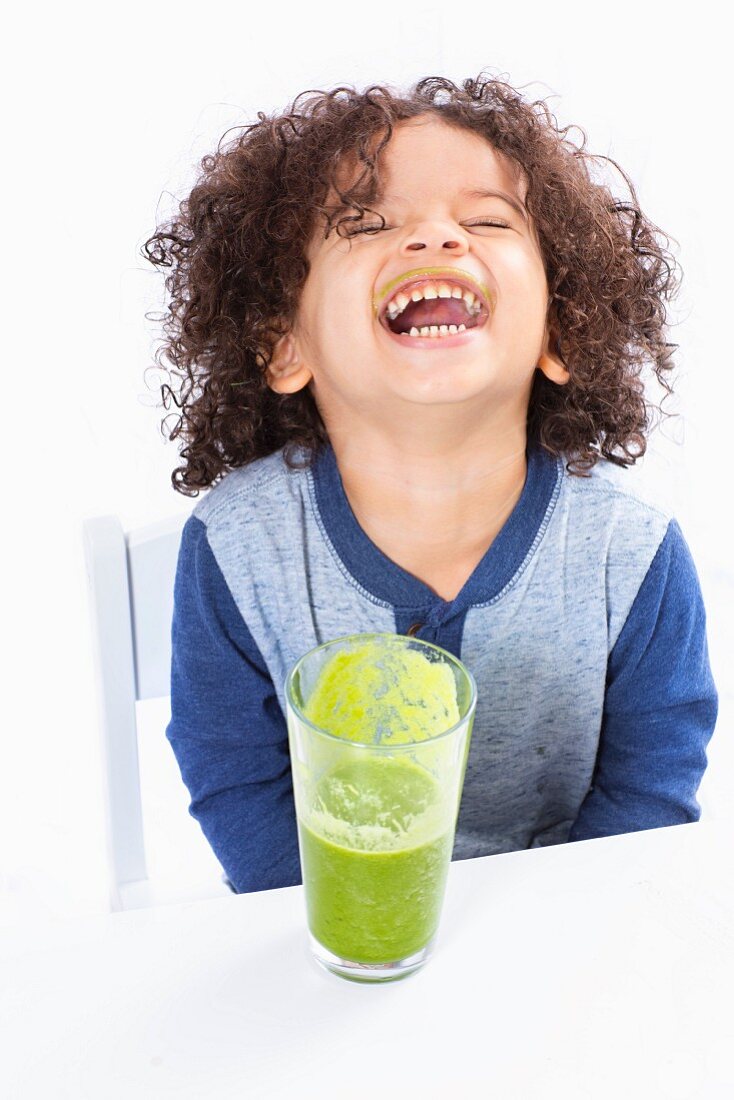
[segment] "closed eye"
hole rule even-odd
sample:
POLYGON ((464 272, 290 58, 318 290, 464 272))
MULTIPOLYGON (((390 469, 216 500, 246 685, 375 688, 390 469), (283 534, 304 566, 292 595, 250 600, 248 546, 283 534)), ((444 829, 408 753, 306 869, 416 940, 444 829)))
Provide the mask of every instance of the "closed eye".
POLYGON ((472 222, 462 223, 470 227, 480 225, 494 226, 501 228, 511 228, 508 223, 495 220, 477 220, 472 222))
POLYGON ((388 229, 392 227, 380 225, 372 225, 370 226, 365 226, 357 228, 344 234, 347 237, 351 237, 363 233, 369 233, 378 232, 383 229, 388 229))
MULTIPOLYGON (((480 226, 482 225, 508 229, 512 227, 508 223, 495 220, 482 219, 464 223, 461 223, 469 227, 480 226)), ((375 233, 384 229, 388 230, 394 227, 379 225, 370 225, 357 228, 345 234, 345 236, 350 237, 364 233, 375 233)))

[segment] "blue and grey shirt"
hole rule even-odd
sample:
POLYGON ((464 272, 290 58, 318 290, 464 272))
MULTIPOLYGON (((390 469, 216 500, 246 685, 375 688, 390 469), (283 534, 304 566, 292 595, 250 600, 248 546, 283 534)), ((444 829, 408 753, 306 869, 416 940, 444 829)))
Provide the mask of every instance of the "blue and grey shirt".
POLYGON ((477 682, 478 700, 452 858, 459 859, 686 822, 700 818, 696 793, 707 762, 705 750, 715 725, 719 703, 709 664, 703 602, 694 563, 677 521, 623 484, 627 471, 601 459, 588 478, 569 474, 563 461, 531 443, 525 487, 510 517, 456 598, 449 602, 386 556, 362 530, 348 502, 331 445, 319 451, 311 468, 290 470, 281 450, 229 473, 200 500, 183 528, 175 586, 172 638, 171 720, 166 732, 189 792, 193 814, 237 892, 299 884, 301 877, 285 715, 284 680, 293 663, 309 649, 338 636, 364 632, 410 633, 449 650, 467 665, 477 682))

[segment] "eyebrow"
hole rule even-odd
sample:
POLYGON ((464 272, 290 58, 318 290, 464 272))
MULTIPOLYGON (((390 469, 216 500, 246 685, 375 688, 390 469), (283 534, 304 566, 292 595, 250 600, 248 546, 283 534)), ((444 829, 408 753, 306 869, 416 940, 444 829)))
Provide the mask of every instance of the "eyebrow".
POLYGON ((470 189, 462 189, 461 194, 471 198, 498 197, 513 207, 522 217, 527 222, 528 218, 527 213, 523 205, 514 197, 502 191, 484 188, 470 189))

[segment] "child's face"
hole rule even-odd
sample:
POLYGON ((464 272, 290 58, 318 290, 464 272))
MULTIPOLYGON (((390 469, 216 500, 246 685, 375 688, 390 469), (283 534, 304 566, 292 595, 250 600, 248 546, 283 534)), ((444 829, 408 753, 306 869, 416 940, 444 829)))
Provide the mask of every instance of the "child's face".
MULTIPOLYGON (((390 416, 421 415, 417 406, 478 405, 512 408, 518 416, 525 414, 535 368, 547 344, 548 287, 536 231, 520 210, 526 187, 481 136, 425 117, 398 125, 385 152, 385 199, 373 205, 385 219, 385 229, 344 239, 333 230, 325 241, 320 223, 309 246, 310 267, 293 330, 277 345, 268 374, 269 384, 278 392, 294 392, 309 384, 328 430, 337 424, 342 432, 365 417, 382 426, 390 416), (446 268, 445 282, 451 284, 451 270, 470 276, 483 290, 489 318, 459 337, 403 337, 390 333, 377 314, 397 292, 403 279, 433 267, 446 268), (464 192, 482 188, 503 191, 516 203, 495 196, 473 197, 464 192), (477 225, 481 219, 502 225, 477 225)), ((341 231, 381 223, 375 214, 367 213, 361 223, 345 223, 341 231)))

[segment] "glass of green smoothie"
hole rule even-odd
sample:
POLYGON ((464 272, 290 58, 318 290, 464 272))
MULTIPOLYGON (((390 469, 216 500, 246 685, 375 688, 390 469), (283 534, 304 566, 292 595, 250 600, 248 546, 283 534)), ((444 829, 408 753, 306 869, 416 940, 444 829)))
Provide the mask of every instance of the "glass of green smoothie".
POLYGON ((301 863, 311 947, 315 959, 331 972, 356 981, 386 981, 412 974, 428 960, 435 939, 447 880, 477 698, 475 679, 461 661, 440 647, 409 636, 387 633, 364 633, 340 637, 310 650, 295 663, 285 681, 287 716, 301 863))

